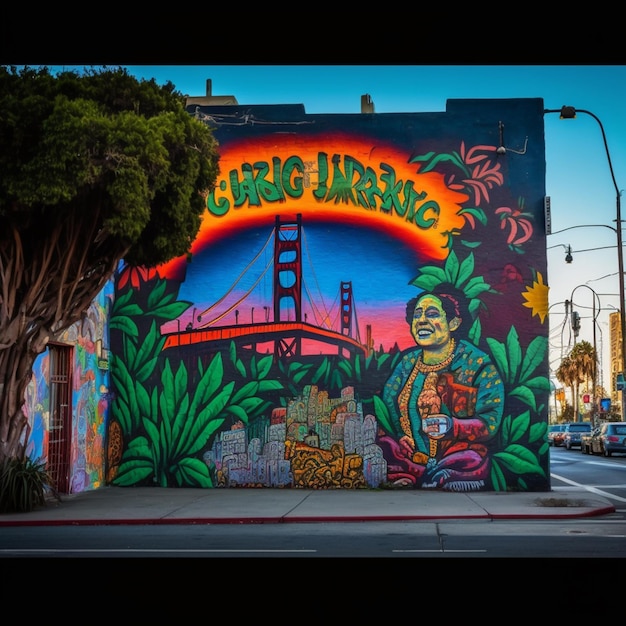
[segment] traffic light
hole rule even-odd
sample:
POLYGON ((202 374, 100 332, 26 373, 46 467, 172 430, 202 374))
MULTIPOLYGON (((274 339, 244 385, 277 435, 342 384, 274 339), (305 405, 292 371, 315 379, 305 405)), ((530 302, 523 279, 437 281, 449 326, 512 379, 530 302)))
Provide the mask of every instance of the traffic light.
POLYGON ((585 404, 589 403, 591 401, 590 396, 590 394, 586 393, 587 394, 583 394, 582 399, 585 404))

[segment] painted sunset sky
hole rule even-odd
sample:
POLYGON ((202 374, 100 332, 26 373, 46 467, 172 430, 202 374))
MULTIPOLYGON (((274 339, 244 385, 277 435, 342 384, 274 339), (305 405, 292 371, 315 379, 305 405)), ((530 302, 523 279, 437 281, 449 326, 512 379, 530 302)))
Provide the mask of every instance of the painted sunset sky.
POLYGON ((185 329, 191 320, 194 328, 273 321, 273 234, 275 219, 294 220, 297 214, 302 215, 302 319, 312 324, 340 332, 340 284, 351 281, 353 298, 352 335, 364 343, 370 325, 374 347, 388 350, 396 344, 401 350, 414 344, 405 316, 406 302, 419 292, 411 283, 422 263, 438 263, 447 256, 447 232, 461 228, 466 223, 457 213, 468 196, 448 188, 439 173, 417 174, 418 166, 407 163, 408 156, 392 147, 372 144, 366 140, 334 135, 283 140, 278 146, 274 138, 259 138, 224 147, 220 160, 220 174, 214 192, 209 196, 202 226, 192 248, 192 263, 178 259, 160 268, 161 275, 185 275, 178 297, 193 303, 179 321, 164 325, 163 333, 185 329), (354 166, 368 185, 355 190, 349 181, 358 176, 348 169, 354 166), (389 209, 374 208, 372 199, 374 192, 388 199, 389 209), (400 206, 399 199, 414 196, 410 209, 400 206), (295 162, 311 171, 289 170, 289 164, 295 162))

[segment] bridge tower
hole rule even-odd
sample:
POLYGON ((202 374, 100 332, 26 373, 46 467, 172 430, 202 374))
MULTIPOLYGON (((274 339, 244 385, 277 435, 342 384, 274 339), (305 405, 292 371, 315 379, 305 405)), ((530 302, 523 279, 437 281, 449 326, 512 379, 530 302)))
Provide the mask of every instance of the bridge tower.
POLYGON ((341 334, 352 337, 352 320, 353 312, 352 289, 352 281, 347 282, 342 282, 340 286, 341 304, 341 328, 340 330, 341 334))
MULTIPOLYGON (((342 281, 340 285, 340 300, 341 304, 340 325, 340 331, 342 335, 352 337, 353 302, 352 281, 342 281)), ((346 351, 340 348, 339 354, 346 355, 346 351)))
MULTIPOLYGON (((281 220, 280 216, 276 215, 274 240, 273 293, 274 322, 287 321, 302 322, 301 294, 302 290, 302 247, 301 243, 302 215, 298 213, 296 220, 281 220), (283 313, 281 317, 281 306, 284 302, 286 306, 282 307, 283 313), (295 319, 290 319, 292 312, 295 319), (288 319, 284 319, 284 315, 288 315, 288 319)), ((275 345, 275 357, 301 355, 301 339, 299 338, 283 339, 275 345)))

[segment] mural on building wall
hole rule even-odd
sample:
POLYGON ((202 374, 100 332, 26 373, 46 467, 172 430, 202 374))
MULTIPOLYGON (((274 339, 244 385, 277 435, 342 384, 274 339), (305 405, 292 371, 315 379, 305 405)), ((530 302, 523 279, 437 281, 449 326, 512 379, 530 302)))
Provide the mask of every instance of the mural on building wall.
POLYGON ((107 481, 119 485, 155 484, 174 487, 437 488, 458 491, 549 490, 547 430, 547 290, 545 272, 543 102, 536 100, 451 101, 445 114, 305 115, 299 107, 199 107, 194 113, 213 127, 220 144, 220 175, 190 255, 154 269, 124 267, 118 274, 111 320, 112 419, 109 424, 107 481), (513 145, 505 146, 502 119, 514 121, 513 145))
MULTIPOLYGON (((97 488, 105 483, 106 426, 109 408, 108 319, 114 287, 113 282, 109 282, 92 303, 82 321, 72 326, 55 338, 55 342, 73 347, 73 360, 71 376, 71 427, 68 465, 69 469, 69 492, 74 493, 97 488)), ((48 349, 35 360, 32 380, 27 390, 25 408, 29 421, 29 429, 26 452, 30 458, 48 461, 48 444, 50 436, 50 354, 48 349)))

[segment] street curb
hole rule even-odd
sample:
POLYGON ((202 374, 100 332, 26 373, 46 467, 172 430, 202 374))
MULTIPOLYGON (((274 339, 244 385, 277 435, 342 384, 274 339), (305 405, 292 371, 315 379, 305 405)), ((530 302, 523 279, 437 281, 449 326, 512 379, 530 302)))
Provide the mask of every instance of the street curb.
POLYGON ((78 526, 117 525, 227 525, 309 523, 337 523, 384 522, 454 520, 548 520, 586 518, 615 513, 615 506, 605 506, 582 512, 557 512, 539 515, 526 513, 487 513, 476 515, 447 515, 443 514, 423 515, 353 516, 291 516, 216 518, 152 518, 84 519, 62 520, 22 520, 18 521, 0 520, 0 527, 23 526, 78 526))

